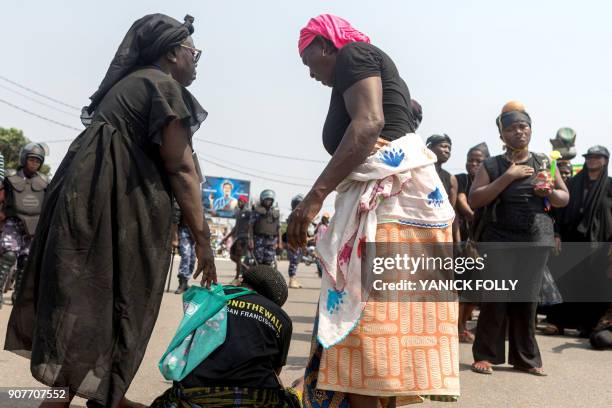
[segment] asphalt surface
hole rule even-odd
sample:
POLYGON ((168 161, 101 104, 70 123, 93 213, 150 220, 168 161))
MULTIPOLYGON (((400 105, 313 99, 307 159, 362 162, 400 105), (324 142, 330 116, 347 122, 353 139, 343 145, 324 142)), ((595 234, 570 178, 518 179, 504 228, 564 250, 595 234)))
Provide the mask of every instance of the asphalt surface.
MULTIPOLYGON (((510 366, 498 366, 493 375, 476 374, 470 371, 471 358, 471 345, 460 344, 461 366, 461 399, 452 407, 582 407, 607 408, 612 407, 612 351, 596 351, 591 349, 587 340, 572 336, 537 336, 548 377, 539 377, 514 371, 510 366)), ((159 317, 140 368, 127 394, 128 398, 146 405, 172 385, 163 379, 157 368, 157 362, 165 350, 175 331, 182 314, 181 297, 172 293, 178 284, 174 276, 171 283, 171 292, 164 295, 159 317)), ((307 361, 320 282, 315 267, 301 264, 298 271, 298 277, 304 288, 290 290, 289 298, 284 308, 293 319, 293 335, 287 364, 280 378, 287 384, 301 376, 307 361)), ((32 400, 17 401, 8 399, 8 389, 22 387, 42 387, 30 376, 28 360, 5 351, 0 351, 0 407, 21 408, 38 406, 39 402, 32 400)), ((4 335, 11 308, 9 294, 5 294, 5 305, 0 311, 0 345, 4 344, 4 335)), ((226 260, 217 260, 217 267, 221 281, 228 284, 233 276, 233 264, 226 260)), ((77 397, 73 402, 73 407, 85 407, 85 401, 77 397)), ((287 262, 280 262, 279 268, 286 276, 287 262)), ((426 406, 443 406, 448 403, 424 402, 426 406)))

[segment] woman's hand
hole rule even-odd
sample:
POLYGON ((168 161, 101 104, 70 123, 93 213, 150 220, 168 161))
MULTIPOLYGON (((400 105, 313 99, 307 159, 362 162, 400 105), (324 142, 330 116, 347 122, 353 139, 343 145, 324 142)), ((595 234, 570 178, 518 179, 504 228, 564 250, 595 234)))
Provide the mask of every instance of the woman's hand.
POLYGON ((213 251, 209 241, 204 241, 201 243, 196 242, 196 255, 198 262, 196 270, 193 276, 195 280, 202 272, 201 286, 210 289, 212 283, 217 283, 217 277, 213 251))
POLYGON ((306 196, 302 202, 296 207, 291 214, 288 221, 287 238, 287 242, 290 249, 295 250, 306 247, 307 241, 307 232, 310 224, 322 208, 323 199, 311 191, 306 196))
POLYGON ((546 171, 541 171, 535 176, 534 191, 535 195, 543 198, 548 197, 553 193, 554 187, 551 176, 550 172, 546 171))
POLYGON ((552 184, 548 187, 534 187, 534 193, 539 197, 544 198, 548 197, 553 193, 552 184))
POLYGON ((532 167, 524 165, 519 165, 512 163, 505 173, 509 177, 513 180, 516 180, 531 176, 534 174, 534 170, 532 167))

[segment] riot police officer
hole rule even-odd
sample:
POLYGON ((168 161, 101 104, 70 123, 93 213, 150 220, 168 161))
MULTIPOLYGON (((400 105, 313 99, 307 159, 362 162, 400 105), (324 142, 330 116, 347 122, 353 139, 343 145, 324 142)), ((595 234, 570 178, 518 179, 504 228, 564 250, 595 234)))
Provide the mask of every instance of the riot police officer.
POLYGON ((231 284, 239 284, 239 281, 241 273, 241 258, 246 255, 249 237, 250 222, 251 216, 251 211, 248 204, 249 202, 248 196, 243 195, 238 196, 238 207, 235 216, 235 224, 233 228, 221 242, 223 245, 230 238, 234 239, 230 249, 230 258, 236 265, 236 272, 234 280, 231 284))
MULTIPOLYGON (((288 286, 291 288, 301 288, 302 286, 297 280, 296 276, 297 268, 302 256, 302 252, 301 248, 293 250, 287 247, 287 254, 289 262, 288 274, 289 276, 289 282, 288 286)), ((292 198, 291 205, 292 212, 303 200, 303 195, 299 194, 292 198)))
POLYGON ((254 250, 254 256, 259 264, 275 265, 276 248, 282 249, 282 243, 280 235, 280 213, 278 207, 274 206, 275 198, 275 194, 273 190, 266 189, 260 193, 260 203, 255 206, 251 214, 249 233, 249 248, 254 250))
POLYGON ((189 289, 189 280, 193 274, 196 263, 195 241, 189 228, 185 222, 180 208, 177 202, 174 200, 173 217, 176 222, 176 238, 178 242, 178 251, 181 259, 179 264, 178 275, 177 275, 179 283, 177 288, 174 294, 181 294, 189 289))
POLYGON ((41 212, 44 197, 49 181, 47 177, 39 172, 45 158, 48 153, 46 145, 37 143, 28 143, 20 152, 20 164, 17 170, 7 170, 2 186, 4 198, 3 215, 5 219, 5 223, 0 239, 0 287, 3 291, 6 286, 10 286, 12 280, 10 274, 11 270, 16 263, 14 276, 15 286, 12 297, 14 303, 19 291, 22 276, 22 272, 28 257, 30 246, 41 212))

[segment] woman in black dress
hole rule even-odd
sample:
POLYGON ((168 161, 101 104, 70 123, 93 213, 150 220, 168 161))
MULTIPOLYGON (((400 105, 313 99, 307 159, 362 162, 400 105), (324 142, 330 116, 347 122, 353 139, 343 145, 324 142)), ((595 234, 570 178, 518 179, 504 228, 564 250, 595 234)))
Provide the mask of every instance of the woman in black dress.
MULTIPOLYGON (((467 173, 463 173, 455 175, 457 182, 457 197, 455 209, 458 214, 458 219, 460 238, 461 242, 465 243, 468 239, 469 233, 474 217, 474 212, 468 203, 468 195, 475 176, 485 159, 490 157, 488 146, 483 142, 473 147, 468 150, 466 162, 466 169, 467 173)), ((459 308, 459 338, 462 343, 474 343, 474 336, 467 328, 467 321, 471 320, 473 311, 476 306, 476 303, 465 302, 461 302, 459 308)))
POLYGON ((486 225, 480 241, 486 242, 487 261, 486 279, 518 277, 518 291, 509 298, 488 292, 480 305, 481 312, 478 321, 475 341, 473 347, 474 363, 471 370, 479 373, 492 374, 492 365, 505 363, 505 345, 506 325, 508 325, 509 353, 509 362, 515 368, 536 375, 544 375, 541 358, 535 335, 535 321, 538 297, 550 250, 554 245, 553 219, 546 212, 548 206, 564 207, 570 198, 561 177, 535 185, 536 175, 545 176, 550 166, 548 157, 528 151, 531 138, 531 119, 520 103, 508 103, 497 120, 500 136, 506 147, 506 153, 485 160, 473 182, 469 196, 469 206, 474 209, 490 206, 490 216, 484 221, 486 225))
POLYGON ((171 239, 172 199, 174 195, 196 240, 199 272, 204 272, 202 283, 207 285, 216 280, 214 258, 210 245, 210 232, 203 216, 197 161, 192 156, 191 138, 206 116, 206 112, 186 88, 195 78, 195 68, 200 52, 194 46, 191 38, 193 17, 187 16, 183 24, 165 15, 155 14, 138 19, 126 34, 105 77, 84 113, 90 119, 87 129, 72 143, 49 188, 18 301, 11 315, 4 349, 31 358, 31 374, 45 385, 69 388, 71 396, 78 395, 88 399, 88 406, 130 406, 124 396, 141 362, 158 314, 170 259, 171 239))

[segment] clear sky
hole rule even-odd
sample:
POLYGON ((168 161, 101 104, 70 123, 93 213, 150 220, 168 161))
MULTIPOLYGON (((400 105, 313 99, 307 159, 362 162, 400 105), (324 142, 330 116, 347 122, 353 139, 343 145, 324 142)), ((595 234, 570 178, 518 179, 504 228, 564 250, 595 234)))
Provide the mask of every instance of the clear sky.
MULTIPOLYGON (((549 140, 561 126, 571 126, 578 132, 577 147, 581 154, 594 143, 611 146, 612 51, 610 53, 612 2, 606 1, 396 1, 142 1, 39 1, 3 0, 0 39, 2 54, 0 75, 74 106, 84 106, 102 78, 120 42, 132 22, 147 13, 162 12, 181 21, 185 13, 195 16, 194 42, 204 53, 198 66, 198 79, 189 89, 210 113, 196 137, 251 149, 324 161, 329 159, 321 144, 321 133, 331 91, 310 78, 297 53, 298 32, 310 17, 326 12, 341 15, 366 34, 395 61, 413 96, 424 108, 424 119, 418 133, 425 138, 433 133, 445 132, 453 138, 453 156, 446 168, 456 173, 463 170, 467 148, 486 140, 493 154, 502 151, 494 120, 506 100, 522 100, 533 120, 532 151, 551 152, 549 140)), ((255 196, 264 188, 274 188, 286 215, 292 195, 307 192, 307 188, 267 181, 207 163, 206 157, 244 171, 299 184, 311 184, 325 164, 270 158, 195 141, 196 149, 203 154, 202 170, 209 175, 250 179, 255 196)), ((0 126, 21 128, 34 142, 73 139, 79 133, 44 121, 0 103, 0 126)), ((78 112, 40 98, 36 99, 66 111, 60 112, 36 103, 5 88, 28 93, 0 79, 0 98, 33 112, 81 129, 78 112)), ((56 167, 64 156, 69 143, 50 143, 51 153, 48 163, 56 167)))

